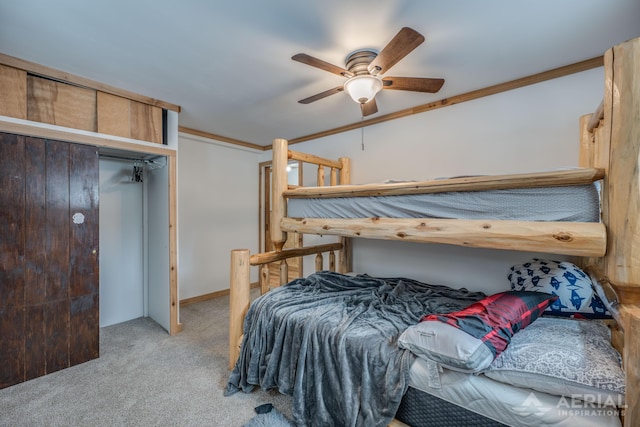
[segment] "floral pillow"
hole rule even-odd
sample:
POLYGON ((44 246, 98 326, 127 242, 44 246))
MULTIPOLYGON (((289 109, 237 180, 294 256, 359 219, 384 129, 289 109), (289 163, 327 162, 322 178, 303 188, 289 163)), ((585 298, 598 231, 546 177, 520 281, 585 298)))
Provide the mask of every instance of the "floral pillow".
POLYGON ((621 365, 621 355, 611 346, 609 329, 601 320, 584 320, 548 317, 541 317, 526 329, 515 335, 506 349, 483 373, 494 380, 520 387, 524 387, 551 394, 579 399, 607 406, 624 406, 625 388, 625 377, 621 365))
POLYGON ((512 290, 519 290, 549 293, 559 298, 546 309, 546 314, 552 314, 558 316, 598 319, 610 319, 611 316, 603 302, 595 291, 591 280, 585 272, 570 262, 534 258, 524 264, 512 266, 508 275, 512 290))

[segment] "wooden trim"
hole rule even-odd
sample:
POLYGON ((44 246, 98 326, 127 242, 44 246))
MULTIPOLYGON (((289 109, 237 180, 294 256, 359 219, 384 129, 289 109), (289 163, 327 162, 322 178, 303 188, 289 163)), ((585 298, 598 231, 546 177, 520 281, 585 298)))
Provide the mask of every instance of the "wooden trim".
POLYGON ((211 133, 185 127, 179 126, 178 128, 179 132, 201 137, 215 140, 232 144, 262 151, 265 151, 271 148, 271 146, 263 146, 240 140, 211 133))
POLYGON ((0 99, 0 115, 4 115, 21 119, 27 119, 27 73, 23 70, 18 69, 0 64, 0 92, 2 96, 0 99))
POLYGON ((56 139, 83 144, 119 149, 141 153, 168 156, 175 156, 177 151, 155 143, 135 140, 91 132, 67 128, 60 126, 52 125, 6 117, 0 117, 0 131, 44 138, 56 139))
POLYGON ((213 292, 193 297, 180 300, 180 307, 182 307, 193 304, 206 301, 220 297, 227 296, 229 295, 230 291, 229 289, 224 289, 222 290, 213 292))
POLYGON ((605 173, 602 169, 585 168, 576 169, 520 174, 480 176, 404 183, 381 184, 344 185, 333 187, 302 187, 284 191, 284 196, 288 198, 317 198, 381 196, 436 193, 458 191, 482 191, 499 189, 530 188, 588 184, 603 178, 605 173))
MULTIPOLYGON (((229 296, 230 292, 230 288, 217 291, 213 292, 204 294, 198 296, 187 298, 180 300, 180 307, 182 307, 193 304, 207 301, 221 297, 229 296)), ((252 289, 260 287, 259 282, 253 282, 250 285, 251 290, 252 289)))
POLYGON ((550 253, 583 256, 603 256, 606 249, 606 230, 604 224, 598 223, 511 221, 507 220, 476 220, 413 218, 394 219, 388 218, 355 218, 351 219, 303 218, 285 218, 280 221, 282 231, 307 234, 330 235, 414 242, 452 244, 461 246, 550 253))
POLYGON ((258 228, 259 232, 258 241, 258 250, 261 251, 265 250, 263 240, 264 230, 263 219, 262 215, 264 206, 263 203, 263 179, 264 179, 263 175, 265 172, 265 166, 261 163, 259 163, 259 171, 258 194, 259 198, 258 203, 258 228))
POLYGON ((97 132, 97 94, 95 90, 80 87, 32 75, 27 75, 27 120, 70 128, 94 132, 97 132))
POLYGON ((170 290, 170 335, 176 334, 182 331, 183 327, 179 320, 178 272, 177 268, 178 264, 177 249, 178 244, 177 239, 177 163, 176 156, 168 156, 168 162, 169 184, 167 189, 168 193, 169 207, 169 266, 170 270, 169 274, 170 290))
POLYGON ((117 88, 92 80, 82 77, 73 75, 66 72, 0 53, 0 64, 10 66, 19 69, 24 70, 30 74, 48 78, 82 87, 94 89, 104 92, 120 96, 146 104, 177 112, 181 112, 181 107, 177 105, 138 94, 122 89, 117 88))
POLYGON ((603 56, 600 56, 572 64, 506 82, 432 102, 420 105, 370 119, 361 121, 336 128, 295 138, 289 140, 289 145, 295 144, 332 135, 380 123, 445 107, 516 89, 599 67, 603 65, 603 56))

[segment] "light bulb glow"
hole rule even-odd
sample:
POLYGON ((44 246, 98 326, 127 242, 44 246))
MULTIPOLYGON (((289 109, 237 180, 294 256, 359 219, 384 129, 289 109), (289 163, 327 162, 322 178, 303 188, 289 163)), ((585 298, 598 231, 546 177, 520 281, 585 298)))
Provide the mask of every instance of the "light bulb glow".
POLYGON ((377 77, 369 75, 362 75, 358 76, 355 76, 346 81, 344 85, 344 89, 356 103, 363 104, 373 99, 378 92, 382 89, 383 85, 382 80, 377 77))

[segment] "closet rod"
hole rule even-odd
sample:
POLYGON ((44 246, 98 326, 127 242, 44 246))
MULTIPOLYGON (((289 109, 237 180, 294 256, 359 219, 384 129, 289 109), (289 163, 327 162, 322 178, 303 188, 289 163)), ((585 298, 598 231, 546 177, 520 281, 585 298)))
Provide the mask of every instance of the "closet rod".
POLYGON ((155 160, 156 159, 164 156, 160 156, 153 158, 155 159, 143 159, 139 158, 129 157, 123 155, 105 154, 98 152, 98 157, 100 158, 104 158, 120 160, 126 160, 136 162, 150 163, 152 164, 156 163, 155 160))

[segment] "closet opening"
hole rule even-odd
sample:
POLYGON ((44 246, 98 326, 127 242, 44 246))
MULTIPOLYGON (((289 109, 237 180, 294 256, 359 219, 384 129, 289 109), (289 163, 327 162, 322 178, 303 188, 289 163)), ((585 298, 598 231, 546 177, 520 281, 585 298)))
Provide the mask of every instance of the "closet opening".
POLYGON ((103 147, 99 149, 100 236, 99 241, 100 296, 99 321, 101 328, 141 317, 149 317, 170 332, 169 223, 168 209, 169 199, 169 176, 166 156, 103 147))

